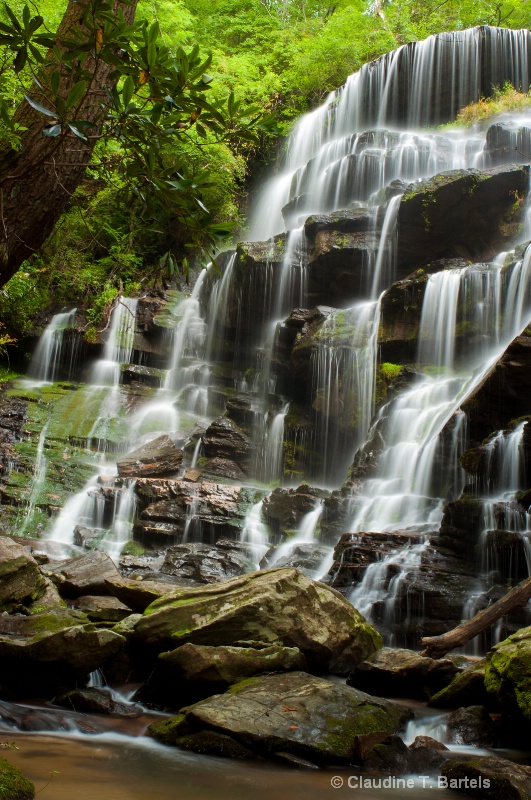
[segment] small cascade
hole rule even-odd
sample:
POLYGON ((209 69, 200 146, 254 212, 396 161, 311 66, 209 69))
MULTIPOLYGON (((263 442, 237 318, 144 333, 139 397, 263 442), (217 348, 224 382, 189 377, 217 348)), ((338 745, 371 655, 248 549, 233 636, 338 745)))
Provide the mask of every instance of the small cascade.
POLYGON ((121 297, 112 312, 107 336, 105 342, 102 358, 97 361, 93 369, 92 381, 94 385, 116 387, 120 382, 120 369, 121 365, 130 363, 133 349, 137 299, 121 297))
POLYGON ((99 411, 89 435, 89 445, 99 450, 107 451, 120 413, 120 389, 122 365, 129 364, 132 357, 134 339, 137 299, 121 297, 112 312, 108 332, 105 342, 102 358, 97 361, 92 370, 92 381, 88 391, 88 402, 99 402, 99 411))
POLYGON ((356 450, 366 438, 374 408, 378 329, 380 318, 380 302, 371 302, 357 305, 351 308, 331 314, 326 320, 318 336, 316 352, 312 354, 311 395, 313 399, 312 408, 315 415, 315 433, 311 448, 319 453, 319 468, 313 471, 317 479, 325 484, 337 485, 345 474, 356 450))
POLYGON ((122 491, 116 493, 115 498, 111 525, 108 532, 104 535, 99 544, 99 549, 105 550, 113 559, 118 559, 125 544, 131 539, 134 520, 135 520, 137 502, 135 492, 135 480, 130 480, 122 491))
POLYGON ((245 518, 241 536, 241 542, 249 546, 254 564, 256 569, 260 569, 260 564, 270 547, 270 533, 268 527, 262 520, 262 516, 263 500, 251 506, 245 518))
POLYGON ((275 413, 269 425, 267 416, 265 420, 265 426, 262 435, 262 445, 260 449, 258 462, 256 471, 259 479, 265 482, 273 482, 282 479, 284 469, 283 458, 284 434, 284 425, 286 416, 289 410, 289 403, 286 403, 276 415, 275 413))
POLYGON ((299 544, 313 544, 315 541, 315 533, 324 508, 322 503, 318 503, 315 508, 304 516, 295 534, 276 548, 271 559, 268 563, 268 568, 275 566, 284 559, 288 557, 299 544))
MULTIPOLYGON (((515 582, 531 575, 531 562, 529 557, 531 553, 531 514, 518 505, 515 495, 525 483, 524 466, 522 454, 524 429, 527 422, 522 422, 511 431, 499 431, 485 444, 485 459, 481 480, 477 486, 483 506, 483 518, 478 544, 478 560, 482 576, 487 582, 500 580, 515 582)), ((470 594, 464 608, 464 619, 472 618, 480 609, 484 599, 485 585, 470 594)), ((469 644, 467 650, 478 654, 481 642, 479 636, 469 644)), ((504 622, 499 620, 498 636, 502 635, 504 622)), ((492 643, 496 642, 496 631, 493 631, 492 643)))
POLYGON ((77 339, 73 337, 67 339, 65 335, 74 326, 77 308, 70 311, 54 315, 41 336, 30 362, 28 373, 30 377, 38 381, 49 382, 54 382, 62 372, 68 380, 72 375, 75 361, 77 339))

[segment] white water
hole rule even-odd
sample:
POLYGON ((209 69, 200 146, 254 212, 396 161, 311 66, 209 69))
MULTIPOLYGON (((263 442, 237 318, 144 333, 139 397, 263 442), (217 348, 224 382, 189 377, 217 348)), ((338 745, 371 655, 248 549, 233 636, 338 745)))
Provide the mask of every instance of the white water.
POLYGON ((29 376, 39 381, 52 382, 56 380, 61 367, 64 362, 69 362, 68 374, 72 371, 75 350, 72 346, 69 352, 65 350, 64 333, 74 325, 77 308, 73 310, 55 315, 45 329, 39 340, 38 344, 31 359, 28 371, 29 376))
POLYGON ((311 544, 315 542, 315 532, 323 512, 323 507, 322 503, 317 503, 315 509, 305 515, 301 521, 297 532, 291 537, 275 549, 273 557, 268 562, 268 568, 273 567, 282 559, 290 555, 297 546, 301 544, 311 544))

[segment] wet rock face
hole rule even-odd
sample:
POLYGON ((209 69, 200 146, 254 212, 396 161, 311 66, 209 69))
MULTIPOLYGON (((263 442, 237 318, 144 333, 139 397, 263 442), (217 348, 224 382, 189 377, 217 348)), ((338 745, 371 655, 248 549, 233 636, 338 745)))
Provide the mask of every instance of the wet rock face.
POLYGON ((505 352, 475 391, 467 399, 461 407, 468 417, 468 429, 471 442, 479 444, 494 432, 507 428, 509 421, 529 415, 529 396, 531 396, 531 333, 527 330, 513 340, 505 352))
POLYGON ((381 644, 381 637, 342 596, 320 583, 310 580, 292 568, 267 570, 253 573, 205 588, 177 591, 153 603, 135 627, 135 633, 141 640, 161 650, 187 642, 213 645, 237 645, 243 641, 300 648, 312 669, 345 674, 357 663, 375 651, 381 644))
POLYGON ((473 745, 483 747, 491 747, 495 744, 497 736, 497 728, 484 706, 478 705, 458 709, 449 716, 447 722, 448 741, 455 744, 473 745))
POLYGON ((183 457, 183 452, 168 436, 163 435, 136 450, 134 450, 126 456, 118 459, 117 463, 118 475, 123 478, 164 476, 174 474, 179 470, 183 457))
POLYGON ((0 396, 0 474, 7 475, 11 468, 15 455, 13 444, 22 438, 22 430, 27 417, 27 402, 18 398, 8 398, 2 393, 0 396))
MULTIPOLYGON (((359 763, 368 755, 369 743, 374 747, 400 728, 410 716, 410 712, 402 707, 344 686, 326 681, 303 672, 292 672, 284 675, 252 678, 242 683, 237 683, 224 694, 213 697, 187 709, 185 717, 174 718, 173 743, 180 747, 185 735, 206 730, 221 732, 258 755, 268 758, 274 757, 277 751, 286 752, 318 764, 337 763, 359 763)), ((161 727, 156 724, 148 731, 157 738, 161 727)))
POLYGON ((398 215, 398 234, 397 259, 398 277, 402 277, 404 269, 410 272, 416 266, 423 266, 429 259, 463 257, 476 261, 488 260, 505 248, 504 244, 515 238, 516 226, 521 222, 521 209, 515 207, 515 193, 522 197, 527 194, 528 167, 509 166, 493 168, 482 172, 475 170, 458 170, 445 173, 409 186, 401 202, 398 215))
POLYGON ((311 512, 315 509, 320 497, 325 497, 328 493, 304 484, 296 489, 277 488, 264 499, 263 506, 264 519, 276 535, 297 529, 305 515, 311 512))
POLYGON ((247 471, 251 469, 256 453, 255 447, 249 435, 234 422, 226 417, 220 417, 210 425, 203 437, 203 446, 207 459, 222 459, 238 465, 242 470, 247 471))
POLYGON ((495 166, 503 164, 511 164, 528 163, 531 155, 531 129, 524 125, 519 126, 509 122, 499 122, 490 126, 487 131, 485 144, 483 152, 486 166, 495 166))
POLYGON ((188 537, 193 540, 214 544, 221 538, 239 538, 249 499, 246 491, 241 486, 227 485, 205 481, 198 483, 182 480, 138 479, 135 488, 141 510, 134 527, 133 533, 135 540, 146 546, 168 546, 178 543, 186 531, 188 537))
POLYGON ((197 543, 190 543, 171 546, 167 549, 165 559, 161 568, 161 572, 190 580, 196 583, 217 583, 253 570, 253 564, 249 549, 239 543, 228 540, 218 540, 215 546, 197 543))

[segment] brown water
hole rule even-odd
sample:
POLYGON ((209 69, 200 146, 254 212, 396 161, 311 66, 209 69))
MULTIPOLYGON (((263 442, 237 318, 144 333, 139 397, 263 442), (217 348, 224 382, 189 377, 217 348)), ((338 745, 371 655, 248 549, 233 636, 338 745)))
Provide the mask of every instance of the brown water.
POLYGON ((361 775, 352 770, 303 771, 259 762, 240 762, 197 755, 162 746, 145 737, 134 738, 112 734, 84 737, 31 734, 18 734, 9 738, 21 749, 2 753, 34 782, 38 791, 47 783, 51 771, 59 771, 38 795, 39 800, 323 800, 329 798, 360 800, 429 800, 455 800, 457 794, 447 790, 417 786, 413 789, 396 789, 347 788, 348 777, 361 775), (338 789, 332 787, 331 780, 338 777, 343 778, 344 786, 338 789))

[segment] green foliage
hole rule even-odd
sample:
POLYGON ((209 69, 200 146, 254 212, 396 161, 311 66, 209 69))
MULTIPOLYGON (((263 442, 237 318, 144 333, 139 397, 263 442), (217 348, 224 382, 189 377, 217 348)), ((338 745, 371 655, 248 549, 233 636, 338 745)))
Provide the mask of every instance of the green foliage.
POLYGON ((402 365, 385 362, 380 367, 382 375, 386 380, 392 380, 398 376, 401 372, 403 368, 402 365))
POLYGON ((506 112, 512 112, 525 111, 531 109, 531 92, 526 93, 518 92, 511 84, 507 83, 501 88, 496 86, 491 97, 487 98, 482 98, 476 103, 469 104, 460 111, 454 123, 443 127, 467 127, 506 112))

